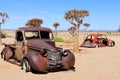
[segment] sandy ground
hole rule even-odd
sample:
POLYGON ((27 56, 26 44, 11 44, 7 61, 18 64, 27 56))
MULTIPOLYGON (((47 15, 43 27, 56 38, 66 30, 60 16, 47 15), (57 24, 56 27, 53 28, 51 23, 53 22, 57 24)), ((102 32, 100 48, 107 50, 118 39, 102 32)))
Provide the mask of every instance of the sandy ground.
MULTIPOLYGON (((15 65, 8 62, 6 62, 1 59, 0 60, 0 80, 120 80, 120 47, 120 37, 111 37, 111 39, 114 39, 116 43, 116 45, 115 47, 111 47, 93 48, 81 48, 82 51, 79 53, 75 54, 76 60, 75 67, 75 71, 70 71, 72 70, 66 71, 52 72, 46 73, 48 74, 34 73, 31 72, 25 73, 21 70, 21 67, 15 65)), ((8 39, 6 40, 2 40, 5 42, 12 42, 8 39)), ((3 46, 0 46, 0 51, 2 50, 3 46)))

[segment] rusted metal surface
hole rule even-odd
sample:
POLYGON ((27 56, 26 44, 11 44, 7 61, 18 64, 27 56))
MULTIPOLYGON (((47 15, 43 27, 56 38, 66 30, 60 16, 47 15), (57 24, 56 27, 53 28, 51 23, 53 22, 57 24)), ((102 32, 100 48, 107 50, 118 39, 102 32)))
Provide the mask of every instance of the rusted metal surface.
POLYGON ((11 58, 13 54, 13 53, 10 47, 5 47, 2 52, 4 55, 5 53, 5 60, 7 60, 11 58))
POLYGON ((34 70, 42 72, 46 72, 49 68, 49 65, 47 57, 45 57, 41 56, 39 52, 35 51, 28 51, 30 52, 26 53, 25 58, 27 58, 29 61, 31 66, 34 70))
POLYGON ((73 67, 73 66, 75 63, 75 56, 69 51, 68 50, 68 55, 66 56, 62 56, 62 62, 63 66, 69 68, 73 67))
POLYGON ((30 40, 27 42, 27 46, 30 47, 38 49, 42 49, 53 50, 55 53, 57 50, 56 46, 55 48, 55 43, 53 41, 47 40, 43 40, 37 39, 39 40, 30 40), (49 43, 48 44, 48 42, 49 42, 49 43))
POLYGON ((55 42, 53 40, 53 36, 52 32, 49 28, 37 27, 23 27, 16 30, 16 39, 15 44, 10 45, 6 45, 5 49, 3 50, 5 53, 5 57, 6 55, 7 59, 11 59, 11 58, 15 60, 20 62, 22 66, 24 60, 22 59, 26 59, 28 62, 31 68, 37 71, 44 72, 46 72, 52 69, 53 70, 55 70, 57 68, 69 68, 74 67, 75 62, 75 58, 74 54, 70 51, 68 50, 64 50, 61 48, 59 48, 55 46, 55 42), (25 32, 35 32, 39 33, 38 36, 39 37, 34 38, 30 37, 32 38, 26 38, 25 32), (42 30, 42 34, 41 32, 42 30), (50 36, 49 34, 50 32, 50 36), (45 36, 47 37, 44 37, 45 36))
POLYGON ((115 41, 108 39, 105 35, 101 34, 89 34, 84 40, 82 44, 79 46, 84 47, 91 47, 89 48, 96 47, 102 47, 107 46, 111 47, 115 46, 115 41))
POLYGON ((43 27, 22 27, 17 30, 28 31, 43 31, 52 32, 51 29, 43 27))

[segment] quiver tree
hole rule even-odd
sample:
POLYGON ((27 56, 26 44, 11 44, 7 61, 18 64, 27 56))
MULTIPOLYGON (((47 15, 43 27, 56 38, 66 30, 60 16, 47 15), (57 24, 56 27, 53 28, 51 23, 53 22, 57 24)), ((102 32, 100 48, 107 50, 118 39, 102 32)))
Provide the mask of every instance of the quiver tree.
POLYGON ((56 22, 56 23, 53 24, 53 25, 55 29, 55 36, 57 36, 57 29, 60 24, 56 22))
POLYGON ((76 34, 75 30, 76 32, 76 28, 73 26, 68 29, 68 30, 70 34, 71 34, 73 38, 74 38, 76 34))
POLYGON ((42 19, 38 19, 34 18, 35 19, 32 19, 28 21, 27 22, 25 25, 31 27, 41 27, 41 25, 43 22, 43 20, 42 19))
POLYGON ((77 10, 73 9, 75 10, 70 10, 64 14, 66 15, 63 17, 75 27, 75 35, 74 39, 75 37, 74 42, 73 51, 77 53, 79 52, 79 30, 80 26, 83 22, 84 17, 89 16, 89 12, 85 10, 77 10))
POLYGON ((85 23, 83 25, 85 28, 84 32, 85 31, 86 31, 90 25, 89 23, 85 23))
POLYGON ((1 22, 0 20, 0 37, 3 35, 1 29, 1 25, 5 23, 6 19, 7 19, 9 18, 8 14, 4 12, 5 13, 1 13, 0 11, 1 22))

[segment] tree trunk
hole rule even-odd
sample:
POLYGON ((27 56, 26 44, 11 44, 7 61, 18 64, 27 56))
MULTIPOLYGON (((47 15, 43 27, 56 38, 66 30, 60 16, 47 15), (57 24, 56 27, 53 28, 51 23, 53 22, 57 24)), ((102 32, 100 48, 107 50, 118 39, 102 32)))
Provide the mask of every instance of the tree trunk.
POLYGON ((79 33, 78 29, 80 28, 77 28, 77 29, 74 36, 74 43, 73 48, 73 52, 78 53, 79 53, 79 33))
POLYGON ((57 28, 55 28, 55 37, 57 37, 57 28))

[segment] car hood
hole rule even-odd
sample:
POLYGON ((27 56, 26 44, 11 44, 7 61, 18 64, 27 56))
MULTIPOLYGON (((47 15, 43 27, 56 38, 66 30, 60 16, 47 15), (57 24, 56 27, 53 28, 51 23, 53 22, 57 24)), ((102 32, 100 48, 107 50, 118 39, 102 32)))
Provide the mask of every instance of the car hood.
POLYGON ((57 47, 56 49, 55 44, 53 41, 49 40, 43 40, 37 39, 35 40, 28 40, 27 42, 27 46, 34 49, 40 49, 38 50, 43 49, 44 49, 55 52, 57 51, 57 47))

